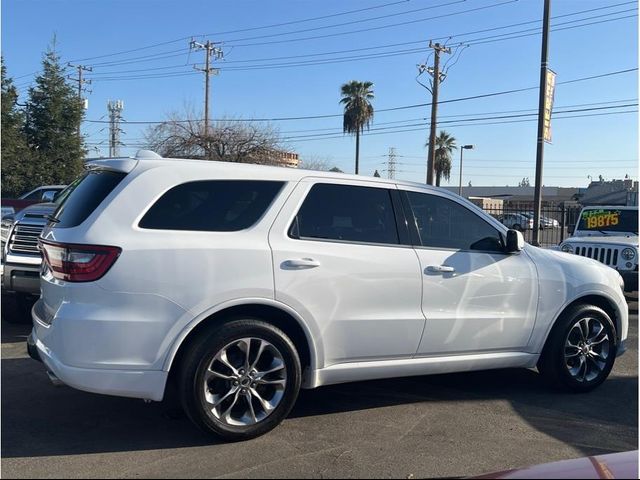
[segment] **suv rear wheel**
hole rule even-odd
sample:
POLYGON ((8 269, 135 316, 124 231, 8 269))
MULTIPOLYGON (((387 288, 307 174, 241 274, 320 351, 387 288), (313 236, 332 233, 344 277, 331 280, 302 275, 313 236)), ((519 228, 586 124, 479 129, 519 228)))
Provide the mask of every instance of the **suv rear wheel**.
POLYGON ((205 331, 189 348, 181 365, 178 380, 178 389, 182 405, 187 415, 196 425, 225 439, 233 441, 250 439, 266 433, 277 426, 290 412, 297 398, 301 381, 301 364, 294 345, 283 331, 257 318, 233 320, 205 331))
POLYGON ((548 339, 538 364, 538 368, 540 372, 552 386, 565 390, 577 392, 589 391, 600 385, 608 376, 614 364, 617 348, 616 329, 609 315, 601 308, 591 305, 578 305, 568 310, 563 314, 554 327, 548 339))

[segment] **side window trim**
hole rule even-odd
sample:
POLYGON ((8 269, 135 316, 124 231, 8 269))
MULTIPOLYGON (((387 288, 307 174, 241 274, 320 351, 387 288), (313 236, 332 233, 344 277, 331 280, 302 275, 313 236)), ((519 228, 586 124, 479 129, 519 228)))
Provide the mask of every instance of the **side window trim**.
MULTIPOLYGON (((510 255, 503 251, 463 249, 427 246, 423 245, 421 237, 416 222, 415 216, 408 197, 408 190, 400 190, 403 205, 405 209, 405 212, 409 212, 411 219, 407 215, 407 223, 413 247, 417 249, 451 251, 473 253, 478 253, 504 255, 510 255)), ((417 191, 413 193, 418 193, 446 199, 453 202, 460 207, 463 208, 485 223, 498 234, 502 247, 505 248, 505 239, 503 233, 496 229, 494 225, 487 221, 465 205, 453 199, 428 192, 421 192, 417 191)))
POLYGON ((316 181, 310 183, 308 189, 304 195, 286 231, 289 238, 295 240, 357 245, 372 246, 380 246, 402 248, 413 248, 407 235, 403 237, 402 230, 402 217, 406 218, 404 209, 402 207, 399 192, 393 185, 376 186, 366 185, 360 185, 348 183, 335 183, 323 181, 316 181), (393 218, 398 238, 398 243, 382 243, 324 238, 300 236, 298 216, 312 190, 317 185, 340 185, 349 187, 377 188, 387 192, 394 212, 393 218), (403 243, 403 238, 407 241, 403 243))

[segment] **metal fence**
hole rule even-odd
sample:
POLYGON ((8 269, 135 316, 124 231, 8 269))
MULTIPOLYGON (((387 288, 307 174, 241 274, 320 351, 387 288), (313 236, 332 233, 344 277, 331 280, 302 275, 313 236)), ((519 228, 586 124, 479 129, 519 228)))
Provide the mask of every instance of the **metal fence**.
MULTIPOLYGON (((566 207, 562 205, 560 206, 543 207, 541 213, 541 224, 539 238, 541 246, 546 247, 558 245, 571 235, 578 220, 581 207, 577 206, 566 207)), ((533 211, 523 208, 508 206, 507 207, 489 208, 485 207, 484 210, 509 228, 513 228, 522 231, 526 241, 531 243, 533 236, 533 211)))

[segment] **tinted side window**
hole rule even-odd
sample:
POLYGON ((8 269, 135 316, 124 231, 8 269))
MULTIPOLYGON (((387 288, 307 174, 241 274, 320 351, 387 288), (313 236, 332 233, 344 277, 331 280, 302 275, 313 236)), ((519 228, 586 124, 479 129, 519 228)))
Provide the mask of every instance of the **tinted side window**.
POLYGON ((291 230, 291 236, 301 238, 311 238, 368 243, 399 244, 398 233, 390 193, 387 189, 333 184, 316 184, 311 189, 297 215, 291 230))
POLYGON ((265 212, 283 185, 283 182, 267 181, 212 180, 190 182, 179 185, 169 190, 152 206, 139 223, 140 228, 153 229, 203 231, 237 231, 248 228, 255 224, 265 212))
POLYGON ((445 248, 461 250, 503 251, 502 240, 498 231, 479 216, 463 206, 451 200, 438 196, 413 192, 407 192, 408 199, 415 218, 422 245, 426 247, 445 248))
POLYGON ((65 191, 65 197, 56 210, 53 216, 59 221, 54 223, 56 228, 63 228, 79 226, 99 205, 107 196, 120 182, 126 175, 125 173, 108 171, 94 170, 86 173, 81 177, 72 183, 65 191))

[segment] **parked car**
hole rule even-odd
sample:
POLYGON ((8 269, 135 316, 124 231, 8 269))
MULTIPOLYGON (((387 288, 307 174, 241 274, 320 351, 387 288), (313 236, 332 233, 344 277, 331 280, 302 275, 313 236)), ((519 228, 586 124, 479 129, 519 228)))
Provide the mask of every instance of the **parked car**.
POLYGON ((16 199, 2 198, 1 203, 3 210, 2 216, 5 216, 4 208, 12 208, 15 213, 30 205, 41 203, 45 203, 52 202, 57 194, 61 192, 66 186, 64 185, 49 185, 47 186, 42 186, 25 193, 16 199))
POLYGON ((3 318, 11 323, 31 321, 30 316, 26 314, 26 310, 33 304, 35 297, 40 295, 40 279, 41 255, 38 249, 38 238, 47 221, 46 216, 52 214, 57 204, 49 203, 28 206, 17 213, 4 216, 0 224, 1 252, 0 276, 2 297, 4 306, 12 304, 18 308, 9 310, 4 307, 3 318))
MULTIPOLYGON (((540 216, 540 229, 559 228, 559 223, 557 220, 544 216, 540 216)), ((532 220, 534 219, 534 212, 527 212, 522 214, 526 216, 526 217, 532 220)))
POLYGON ((42 361, 54 381, 91 392, 160 401, 173 388, 189 418, 203 429, 231 440, 249 439, 271 430, 289 414, 300 389, 369 379, 500 368, 538 368, 551 385, 568 391, 587 392, 606 380, 617 356, 625 351, 629 316, 619 274, 599 263, 527 245, 520 232, 510 230, 465 199, 441 189, 413 183, 334 173, 220 162, 163 159, 149 152, 140 152, 136 157, 90 161, 88 170, 62 202, 40 238, 45 260, 41 276, 42 295, 32 310, 34 327, 28 341, 29 355, 42 361))
POLYGON ((638 207, 601 206, 585 207, 581 212, 573 236, 561 243, 560 249, 565 252, 595 259, 618 271, 624 279, 626 291, 634 291, 638 289, 638 207))
POLYGON ((626 479, 638 477, 638 451, 632 451, 585 457, 554 462, 524 468, 492 473, 471 478, 482 479, 577 479, 626 479))
POLYGON ((519 213, 508 213, 503 215, 499 218, 503 225, 507 226, 508 228, 520 231, 531 230, 533 229, 533 219, 523 214, 519 213))

